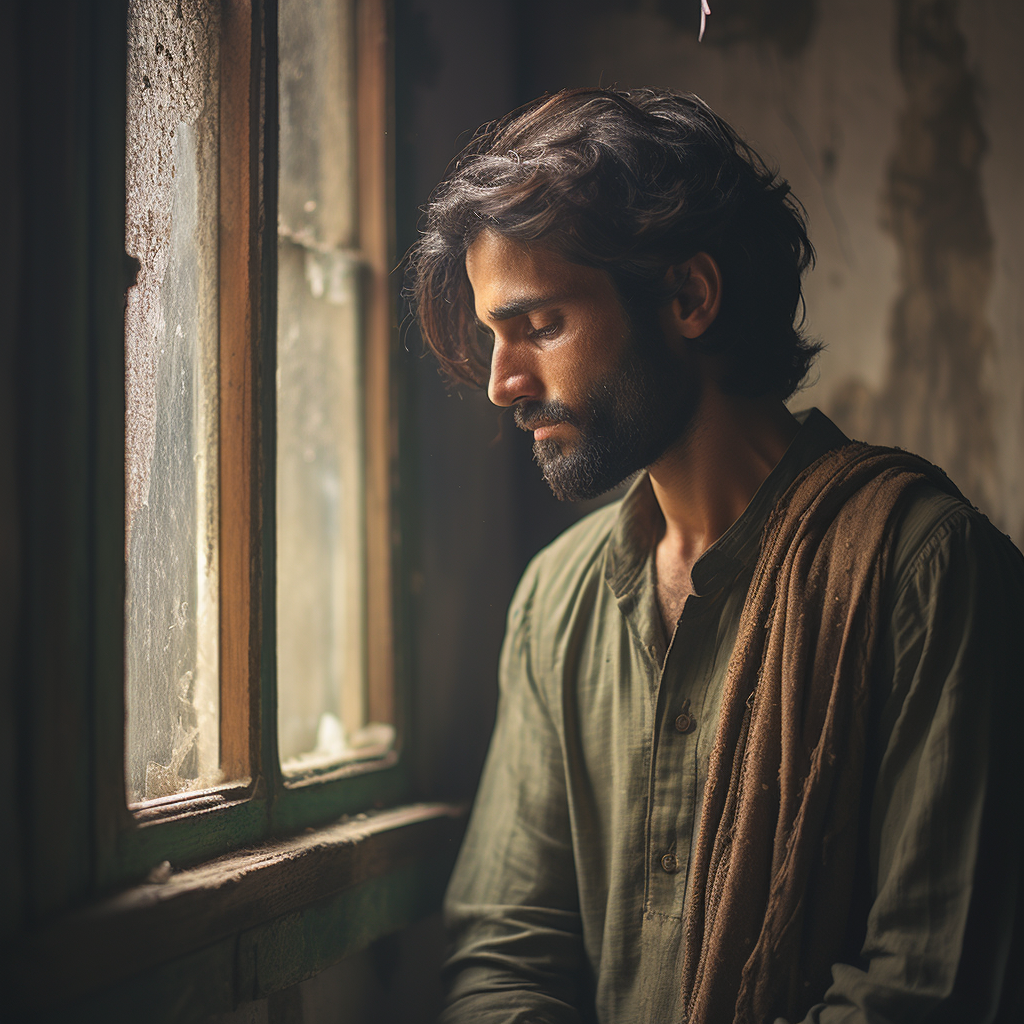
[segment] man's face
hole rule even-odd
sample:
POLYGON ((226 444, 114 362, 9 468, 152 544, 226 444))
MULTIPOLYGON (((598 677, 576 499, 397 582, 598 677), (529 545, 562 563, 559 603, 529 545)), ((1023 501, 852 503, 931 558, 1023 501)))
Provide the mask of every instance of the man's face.
POLYGON ((496 405, 515 408, 516 425, 534 433, 534 455, 555 495, 562 500, 583 500, 600 494, 656 461, 688 430, 701 393, 700 373, 694 363, 670 352, 658 316, 640 328, 631 324, 607 272, 571 263, 545 249, 533 249, 488 230, 479 235, 467 252, 466 265, 478 321, 494 338, 488 394, 496 405))

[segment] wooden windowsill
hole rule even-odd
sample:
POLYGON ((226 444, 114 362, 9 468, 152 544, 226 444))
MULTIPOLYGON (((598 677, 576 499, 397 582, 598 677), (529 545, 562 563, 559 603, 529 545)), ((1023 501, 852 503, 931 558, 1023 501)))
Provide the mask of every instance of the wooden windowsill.
POLYGON ((366 814, 218 858, 207 863, 171 874, 166 881, 137 885, 73 913, 28 936, 6 957, 15 991, 38 1011, 65 1005, 151 969, 300 910, 320 905, 356 888, 430 858, 454 859, 465 824, 465 808, 444 804, 417 804, 366 814))

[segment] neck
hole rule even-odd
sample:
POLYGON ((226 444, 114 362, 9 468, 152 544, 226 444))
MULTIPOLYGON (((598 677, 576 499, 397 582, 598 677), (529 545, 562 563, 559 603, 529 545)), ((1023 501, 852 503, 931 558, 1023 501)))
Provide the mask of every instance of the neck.
POLYGON ((676 563, 690 567, 738 518, 798 432, 799 425, 780 400, 768 398, 754 399, 724 395, 713 383, 705 386, 690 429, 649 471, 653 490, 666 522, 659 548, 676 563))

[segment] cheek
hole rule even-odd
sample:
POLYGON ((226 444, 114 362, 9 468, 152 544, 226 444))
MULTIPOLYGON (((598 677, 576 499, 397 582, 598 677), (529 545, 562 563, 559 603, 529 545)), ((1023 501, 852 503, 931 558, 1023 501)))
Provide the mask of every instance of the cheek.
POLYGON ((566 347, 571 353, 564 369, 565 379, 573 381, 575 387, 586 387, 588 382, 615 372, 622 364, 624 354, 630 346, 630 331, 621 316, 609 313, 606 317, 596 317, 584 323, 566 347))
POLYGON ((567 401, 580 397, 587 389, 587 384, 581 363, 574 360, 561 367, 556 375, 559 382, 559 389, 567 401))

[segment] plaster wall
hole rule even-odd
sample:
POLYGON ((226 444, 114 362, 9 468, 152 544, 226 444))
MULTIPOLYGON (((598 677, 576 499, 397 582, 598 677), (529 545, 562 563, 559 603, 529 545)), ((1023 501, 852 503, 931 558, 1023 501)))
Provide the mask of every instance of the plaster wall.
POLYGON ((533 6, 525 38, 531 42, 531 93, 574 85, 664 86, 699 93, 781 171, 807 208, 818 264, 806 281, 807 331, 828 344, 807 389, 794 398, 794 407, 816 403, 856 437, 914 449, 944 467, 972 499, 1020 544, 1024 539, 1024 309, 1020 286, 1024 273, 1024 143, 1020 132, 1024 95, 1024 5, 1003 0, 803 0, 782 6, 753 0, 713 1, 704 43, 697 43, 699 2, 607 0, 596 9, 566 2, 552 32, 550 6, 533 6))

